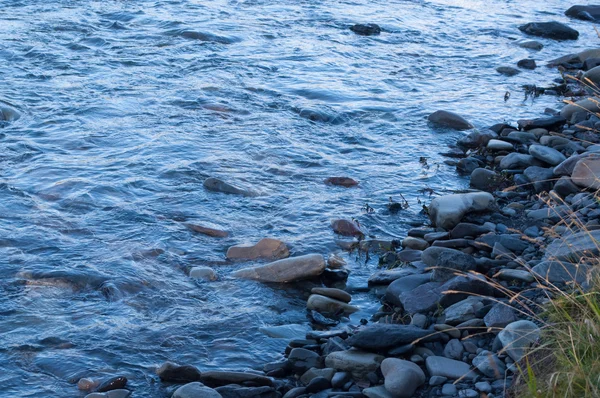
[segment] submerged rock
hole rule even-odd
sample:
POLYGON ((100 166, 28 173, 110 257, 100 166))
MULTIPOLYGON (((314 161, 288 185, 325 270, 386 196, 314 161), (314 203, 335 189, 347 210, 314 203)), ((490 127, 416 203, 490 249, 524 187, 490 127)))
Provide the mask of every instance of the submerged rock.
POLYGON ((331 315, 336 315, 341 313, 346 314, 351 314, 358 311, 360 308, 347 304, 347 303, 330 297, 324 296, 317 294, 312 294, 309 298, 307 302, 307 308, 310 310, 315 310, 321 313, 331 315))
POLYGON ((336 219, 331 221, 331 226, 334 231, 335 232, 341 235, 348 236, 364 236, 364 234, 360 228, 360 226, 354 221, 342 219, 336 219))
POLYGON ((554 21, 549 22, 535 22, 524 24, 518 28, 523 32, 535 36, 558 40, 576 40, 579 36, 579 32, 564 24, 554 21))
POLYGON ((320 275, 325 269, 325 261, 322 255, 318 254, 309 254, 302 256, 294 257, 280 260, 261 266, 241 269, 232 273, 233 277, 256 280, 262 282, 287 283, 320 275))
POLYGON ((223 193, 240 195, 245 196, 258 196, 254 192, 240 188, 221 180, 216 178, 210 177, 205 180, 203 184, 205 188, 210 191, 223 193))
POLYGON ((194 232, 200 233, 208 236, 215 237, 228 237, 229 233, 225 231, 206 227, 200 225, 192 224, 188 224, 190 223, 184 225, 189 229, 194 232))
POLYGON ((238 245, 230 247, 227 252, 226 257, 232 260, 245 260, 266 259, 275 260, 285 258, 289 256, 289 251, 285 243, 279 240, 270 238, 264 238, 254 245, 238 245))
POLYGON ((353 179, 349 177, 330 177, 324 180, 325 184, 338 186, 349 187, 355 186, 359 183, 353 179))
POLYGON ((217 276, 215 272, 209 267, 194 267, 189 271, 189 276, 192 278, 201 279, 211 281, 217 280, 217 276))
POLYGON ((467 130, 473 128, 473 125, 461 116, 455 113, 443 110, 439 110, 429 115, 428 120, 432 123, 439 126, 453 129, 458 130, 467 130))

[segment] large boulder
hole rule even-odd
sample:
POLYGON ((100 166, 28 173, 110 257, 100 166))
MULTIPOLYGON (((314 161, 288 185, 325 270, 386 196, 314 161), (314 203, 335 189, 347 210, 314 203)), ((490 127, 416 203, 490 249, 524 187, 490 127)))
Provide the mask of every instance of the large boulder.
POLYGON ((576 5, 569 8, 564 14, 568 16, 576 19, 583 20, 587 21, 600 22, 600 5, 576 5))
POLYGON ((600 188, 600 158, 596 157, 587 157, 577 161, 570 179, 577 185, 585 188, 596 189, 600 188))
POLYGON ((458 224, 466 214, 473 212, 491 211, 495 206, 494 198, 490 193, 484 192, 473 192, 462 194, 453 194, 435 198, 431 203, 429 207, 429 216, 434 226, 440 227, 449 230, 458 224))
POLYGON ((571 28, 564 24, 554 21, 549 22, 535 22, 529 23, 519 26, 519 30, 527 34, 535 36, 558 40, 576 40, 579 36, 579 32, 571 28))
POLYGON ((230 247, 226 254, 226 258, 234 260, 249 260, 262 259, 275 260, 285 258, 289 256, 289 251, 285 243, 279 240, 270 238, 264 238, 254 245, 238 245, 230 247))
POLYGON ((381 364, 381 370, 385 380, 385 388, 393 396, 399 398, 408 398, 412 397, 417 388, 425 382, 426 378, 424 372, 419 366, 412 362, 395 358, 386 358, 381 364))
POLYGON ((232 275, 235 277, 255 280, 263 282, 285 283, 313 277, 320 275, 325 269, 326 265, 323 256, 319 254, 309 254, 302 256, 294 257, 280 260, 261 266, 246 268, 235 271, 232 275))
POLYGON ((578 53, 565 55, 550 61, 547 66, 552 67, 560 65, 579 64, 583 64, 585 61, 600 57, 600 48, 595 48, 591 49, 585 50, 578 53))
POLYGON ((357 350, 348 350, 344 351, 337 351, 329 354, 325 359, 325 365, 329 368, 333 368, 337 370, 351 373, 354 378, 358 380, 362 380, 366 378, 369 373, 377 370, 384 359, 384 357, 380 355, 365 352, 357 350))
POLYGON ((458 130, 467 130, 473 128, 473 125, 461 116, 455 113, 443 110, 439 110, 429 115, 428 120, 432 123, 438 126, 458 130))

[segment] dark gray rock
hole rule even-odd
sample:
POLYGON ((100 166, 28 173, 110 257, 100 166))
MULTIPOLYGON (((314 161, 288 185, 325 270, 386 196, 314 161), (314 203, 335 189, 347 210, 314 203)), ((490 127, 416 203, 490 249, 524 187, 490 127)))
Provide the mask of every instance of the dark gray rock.
POLYGON ((323 361, 321 357, 316 353, 312 351, 302 348, 293 348, 288 357, 288 364, 293 373, 301 375, 311 368, 321 368, 323 361))
POLYGON ((443 110, 439 110, 429 115, 428 120, 432 123, 438 126, 458 130, 467 130, 473 128, 473 125, 466 120, 461 116, 455 113, 443 110))
POLYGON ((450 279, 458 272, 467 272, 476 268, 476 263, 473 257, 458 250, 441 247, 430 247, 425 250, 422 255, 422 261, 429 267, 434 268, 432 278, 435 281, 446 281, 450 279))
POLYGON ((460 379, 462 378, 466 380, 473 379, 476 377, 476 373, 472 371, 469 365, 461 361, 454 360, 439 356, 429 356, 426 360, 426 366, 430 376, 441 376, 450 379, 460 379))
POLYGON ((571 178, 567 176, 561 176, 559 180, 555 184, 553 190, 564 199, 571 194, 576 194, 581 192, 580 188, 572 182, 571 178))
POLYGON ((389 285, 386 291, 385 298, 387 301, 397 306, 402 306, 401 302, 400 297, 403 293, 411 291, 417 287, 425 283, 430 282, 431 278, 431 272, 426 274, 417 274, 405 276, 394 281, 389 285))
POLYGON ((526 131, 539 128, 543 128, 552 131, 558 129, 566 124, 567 120, 561 116, 553 116, 548 118, 526 119, 522 119, 518 121, 519 128, 526 131))
POLYGON ((451 339, 446 345, 443 352, 445 357, 452 359, 460 360, 461 359, 464 352, 464 348, 461 342, 457 339, 451 339))
POLYGON ((481 130, 476 130, 471 132, 457 141, 457 145, 460 147, 473 149, 483 147, 487 145, 490 140, 497 137, 498 135, 497 133, 489 129, 485 129, 481 130))
POLYGON ((524 69, 532 70, 536 68, 537 66, 535 60, 531 59, 523 59, 517 62, 517 66, 524 69))
POLYGON ((460 238, 471 237, 475 238, 482 234, 490 232, 490 230, 488 227, 482 226, 476 224, 468 223, 460 223, 451 230, 449 235, 451 239, 458 239, 460 238))
POLYGON ((477 168, 482 166, 482 162, 481 162, 477 159, 473 157, 466 157, 468 158, 460 159, 458 162, 456 167, 459 172, 467 174, 471 174, 477 168))
POLYGON ((482 168, 477 168, 471 173, 470 182, 471 187, 485 191, 491 192, 498 186, 501 180, 501 176, 494 171, 482 168))
POLYGON ((522 72, 519 69, 508 66, 501 66, 496 68, 496 71, 501 74, 507 76, 514 76, 522 72))
POLYGON ((518 320, 514 310, 506 304, 502 303, 496 303, 484 317, 484 321, 485 325, 489 328, 502 328, 511 323, 518 320))
POLYGON ((524 170, 524 174, 531 183, 530 189, 531 187, 535 193, 548 192, 552 189, 553 184, 554 180, 554 176, 553 169, 549 168, 545 168, 536 166, 530 166, 524 170))
POLYGON ((568 16, 577 19, 587 21, 600 22, 600 5, 576 5, 569 8, 564 14, 568 16))
POLYGON ((528 23, 519 27, 519 30, 527 34, 539 37, 542 37, 557 40, 577 40, 579 36, 579 32, 571 28, 564 24, 554 21, 549 22, 538 22, 528 23))
POLYGON ((377 24, 371 23, 367 23, 369 24, 356 24, 350 27, 350 30, 359 35, 367 36, 378 35, 381 33, 381 29, 377 24))
POLYGON ((584 231, 567 235, 555 240, 547 246, 544 260, 554 260, 564 262, 571 262, 576 263, 584 257, 592 257, 600 255, 600 248, 598 244, 600 240, 600 231, 584 231))
POLYGON ((532 273, 543 280, 552 283, 563 283, 574 282, 581 284, 590 278, 589 272, 590 274, 591 267, 585 264, 574 264, 564 261, 545 261, 538 264, 532 268, 532 273))
POLYGON ((178 383, 185 383, 197 381, 201 380, 201 373, 196 367, 189 365, 180 365, 170 362, 166 362, 158 368, 156 372, 160 379, 164 381, 178 383))
POLYGON ((216 391, 221 394, 222 398, 279 398, 280 394, 272 387, 265 386, 259 387, 244 387, 237 385, 228 385, 215 388, 216 391))
MULTIPOLYGON (((370 350, 382 350, 414 342, 416 340, 422 339, 432 334, 430 331, 421 329, 411 325, 391 324, 373 324, 362 328, 345 341, 350 345, 354 347, 370 350)), ((434 339, 438 339, 441 337, 433 335, 429 340, 434 339)))
POLYGON ((489 250, 493 250, 494 244, 499 243, 506 248, 511 251, 519 254, 529 247, 529 243, 520 239, 520 235, 513 235, 501 234, 489 233, 479 237, 475 241, 475 245, 478 249, 491 251, 489 250))

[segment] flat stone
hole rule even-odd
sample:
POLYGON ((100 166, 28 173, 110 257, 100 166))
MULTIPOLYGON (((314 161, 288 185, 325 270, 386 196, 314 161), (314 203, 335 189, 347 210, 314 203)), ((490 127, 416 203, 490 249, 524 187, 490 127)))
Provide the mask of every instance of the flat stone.
POLYGON ((395 396, 390 393, 384 386, 378 386, 374 387, 369 387, 362 390, 362 394, 367 397, 370 398, 395 398, 395 396))
POLYGON ((232 384, 252 383, 256 385, 265 386, 273 386, 273 379, 265 376, 247 372, 223 371, 206 371, 201 373, 201 382, 207 386, 214 387, 232 384))
POLYGON ((487 149, 493 151, 512 151, 514 150, 514 146, 510 143, 502 140, 492 139, 488 142, 487 147, 487 149))
POLYGON ((272 338, 285 339, 287 340, 300 339, 304 338, 306 336, 307 332, 311 330, 310 326, 298 324, 286 324, 288 325, 270 326, 264 326, 259 328, 260 332, 272 338))
POLYGON ((543 49, 543 44, 538 41, 534 40, 519 40, 515 42, 519 47, 520 47, 528 49, 540 51, 539 50, 543 49))
POLYGON ((472 371, 469 365, 461 361, 454 360, 439 356, 430 356, 426 358, 426 367, 430 376, 441 376, 450 379, 467 379, 467 380, 476 378, 476 373, 472 371))
POLYGON ((124 389, 116 389, 111 391, 103 392, 96 392, 89 394, 86 395, 85 398, 127 398, 131 395, 131 391, 124 389))
POLYGON ((311 310, 315 310, 323 314, 330 315, 336 315, 340 313, 349 314, 359 311, 359 308, 348 304, 345 302, 334 299, 329 297, 316 294, 311 294, 307 302, 307 309, 311 310))
POLYGON ((327 368, 321 369, 315 368, 311 368, 305 372, 300 378, 300 381, 305 385, 309 385, 310 381, 317 377, 322 377, 326 379, 331 382, 332 379, 336 372, 336 370, 332 368, 327 368))
POLYGON ((534 157, 530 155, 513 152, 503 157, 499 164, 499 168, 503 170, 524 169, 530 166, 538 165, 534 157))
POLYGON ((402 305, 400 297, 403 293, 411 291, 417 287, 423 284, 431 281, 431 272, 426 274, 419 274, 407 275, 397 279, 390 284, 386 290, 385 299, 389 302, 395 305, 400 306, 402 305))
POLYGON ((490 228, 486 226, 482 226, 470 223, 460 223, 450 231, 450 238, 455 239, 469 237, 476 237, 483 234, 490 232, 490 228))
POLYGON ((294 374, 298 375, 302 375, 307 371, 312 368, 318 368, 322 367, 322 359, 316 352, 303 348, 293 348, 290 353, 287 360, 289 367, 294 374))
POLYGON ((445 312, 445 323, 450 325, 455 326, 466 321, 476 318, 476 314, 483 306, 480 298, 476 297, 470 297, 452 305, 447 308, 445 312))
POLYGON ((600 230, 594 230, 592 231, 583 231, 573 234, 566 235, 554 240, 547 246, 544 260, 553 260, 561 262, 568 262, 577 263, 582 259, 586 257, 594 257, 600 255, 600 249, 598 243, 600 240, 600 230))
POLYGON ((548 22, 535 22, 529 23, 519 26, 519 30, 527 34, 540 37, 557 40, 577 40, 579 36, 579 32, 564 24, 554 21, 548 22))
POLYGON ((524 270, 519 270, 506 268, 499 271, 499 272, 494 275, 494 278, 507 281, 518 281, 528 283, 532 283, 535 279, 532 274, 528 271, 524 270))
POLYGON ((553 169, 549 168, 545 168, 536 166, 531 166, 526 168, 523 174, 531 183, 530 188, 533 188, 534 192, 538 193, 551 191, 554 180, 554 176, 553 169))
POLYGON ((464 348, 461 342, 457 339, 451 339, 446 345, 443 352, 444 356, 447 358, 459 360, 461 359, 464 352, 464 348))
POLYGON ((222 398, 222 396, 216 391, 211 388, 205 386, 199 382, 193 382, 184 385, 180 387, 173 393, 172 398, 196 398, 200 397, 205 398, 222 398))
POLYGON ((577 185, 585 188, 598 189, 600 188, 600 158, 592 157, 587 157, 580 160, 576 163, 571 176, 571 180, 577 185))
POLYGON ((222 193, 239 195, 248 197, 257 196, 255 192, 237 187, 222 180, 216 178, 210 177, 204 181, 203 185, 207 190, 215 192, 220 192, 222 193))
POLYGON ((237 245, 229 248, 226 254, 226 258, 233 260, 250 260, 261 259, 276 260, 285 258, 289 256, 289 251, 285 243, 279 240, 270 238, 264 238, 254 245, 237 245))
POLYGON ((534 157, 540 160, 553 166, 555 166, 566 160, 566 157, 560 152, 555 149, 546 146, 540 145, 531 145, 529 148, 529 153, 534 157))
POLYGON ((532 268, 532 272, 541 279, 553 284, 558 283, 569 283, 574 282, 581 284, 590 278, 590 272, 592 267, 584 264, 575 264, 564 261, 543 261, 532 268))
POLYGON ((406 276, 415 274, 417 270, 409 269, 394 269, 390 270, 379 271, 370 276, 368 282, 369 286, 376 285, 388 285, 398 279, 406 276))
POLYGON ((555 184, 553 188, 554 191, 563 198, 565 198, 571 194, 576 194, 580 192, 580 188, 573 183, 570 177, 566 176, 561 176, 559 180, 555 184))
POLYGON ((370 325, 364 326, 347 339, 346 343, 354 347, 369 350, 381 350, 407 344, 426 337, 432 334, 431 332, 411 325, 391 324, 376 323, 370 325))
POLYGON ((345 188, 352 187, 358 185, 357 181, 349 177, 330 177, 324 180, 325 184, 338 186, 347 187, 345 188))
POLYGON ((402 247, 410 249, 419 250, 425 250, 429 245, 429 244, 426 240, 409 236, 402 240, 402 247))
POLYGON ((327 288, 317 287, 311 289, 311 293, 320 295, 335 299, 342 302, 349 303, 352 298, 350 294, 343 290, 334 288, 327 288))
POLYGON ((507 66, 500 66, 496 68, 497 72, 503 75, 511 77, 520 73, 522 72, 518 69, 513 67, 507 66))
POLYGON ((279 398, 281 395, 272 387, 265 386, 259 387, 242 387, 234 384, 215 388, 216 391, 224 398, 279 398))
POLYGON ((466 214, 474 212, 491 211, 495 205, 494 197, 490 193, 484 192, 472 192, 474 193, 457 194, 453 194, 435 198, 431 203, 429 207, 429 217, 434 225, 446 229, 451 229, 459 223, 466 214))
POLYGON ((428 120, 432 123, 439 126, 453 129, 458 130, 467 130, 473 128, 473 125, 466 120, 461 116, 455 113, 443 110, 439 110, 429 115, 428 120))
POLYGON ((386 358, 381 364, 381 370, 385 380, 385 389, 392 394, 392 396, 399 398, 408 398, 412 397, 417 388, 425 382, 426 378, 424 373, 419 366, 409 361, 393 358, 386 358))
POLYGON ((186 223, 185 226, 192 231, 198 233, 213 237, 228 237, 229 233, 226 231, 211 228, 195 224, 186 223))
POLYGON ((488 328, 503 328, 507 325, 513 322, 518 320, 514 310, 509 305, 502 303, 496 303, 484 317, 483 319, 485 324, 488 328))
POLYGON ((376 371, 379 367, 384 358, 383 356, 356 350, 347 350, 334 352, 328 355, 325 360, 325 365, 330 368, 333 368, 339 371, 350 372, 354 379, 361 380, 366 379, 368 373, 376 371))
POLYGON ((540 328, 532 322, 527 320, 519 320, 508 325, 497 335, 504 348, 504 350, 515 362, 519 362, 526 354, 530 346, 540 338, 540 328))
POLYGON ((561 116, 567 120, 571 120, 574 114, 581 111, 588 111, 592 113, 600 112, 600 107, 598 104, 598 98, 591 97, 593 98, 586 98, 582 100, 578 101, 573 104, 566 105, 562 108, 560 112, 561 116))
POLYGON ((302 256, 294 257, 283 259, 261 266, 241 269, 232 273, 233 277, 256 280, 262 282, 286 283, 317 276, 321 274, 325 269, 325 262, 323 256, 319 254, 310 254, 302 256))
POLYGON ((429 267, 434 268, 433 271, 432 280, 437 281, 446 281, 452 278, 457 273, 462 273, 467 272, 476 268, 476 263, 473 257, 458 250, 442 247, 430 247, 423 252, 422 257, 422 261, 429 267))

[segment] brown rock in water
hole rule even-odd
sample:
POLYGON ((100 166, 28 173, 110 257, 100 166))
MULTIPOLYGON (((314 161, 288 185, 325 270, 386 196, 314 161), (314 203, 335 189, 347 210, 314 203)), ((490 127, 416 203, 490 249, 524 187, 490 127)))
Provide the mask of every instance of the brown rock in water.
POLYGON ((364 236, 364 234, 359 227, 356 222, 351 221, 343 219, 336 219, 331 222, 331 226, 334 231, 335 232, 341 235, 348 236, 364 236))
POLYGON ((328 297, 347 303, 351 302, 351 295, 345 291, 335 288, 325 288, 317 287, 311 289, 311 293, 320 295, 328 297))
POLYGON ((329 177, 324 181, 326 184, 340 186, 346 187, 350 187, 358 185, 357 181, 349 177, 329 177))
POLYGON ((310 254, 302 256, 294 257, 280 260, 261 266, 241 269, 231 274, 235 277, 255 280, 263 282, 286 283, 317 276, 321 274, 325 269, 325 261, 322 255, 316 254, 310 254))
POLYGON ((199 225, 193 224, 188 224, 190 223, 184 225, 192 231, 198 233, 213 237, 228 237, 229 233, 225 231, 210 228, 199 225))
POLYGON ((289 251, 285 243, 279 240, 270 238, 264 238, 256 244, 252 246, 242 245, 231 246, 226 253, 226 258, 234 260, 247 260, 264 259, 275 260, 285 258, 289 256, 289 251))
POLYGON ((338 300, 328 297, 317 294, 312 294, 307 301, 307 308, 310 310, 315 310, 323 314, 328 315, 336 315, 342 312, 345 314, 351 314, 358 311, 359 308, 338 300))

